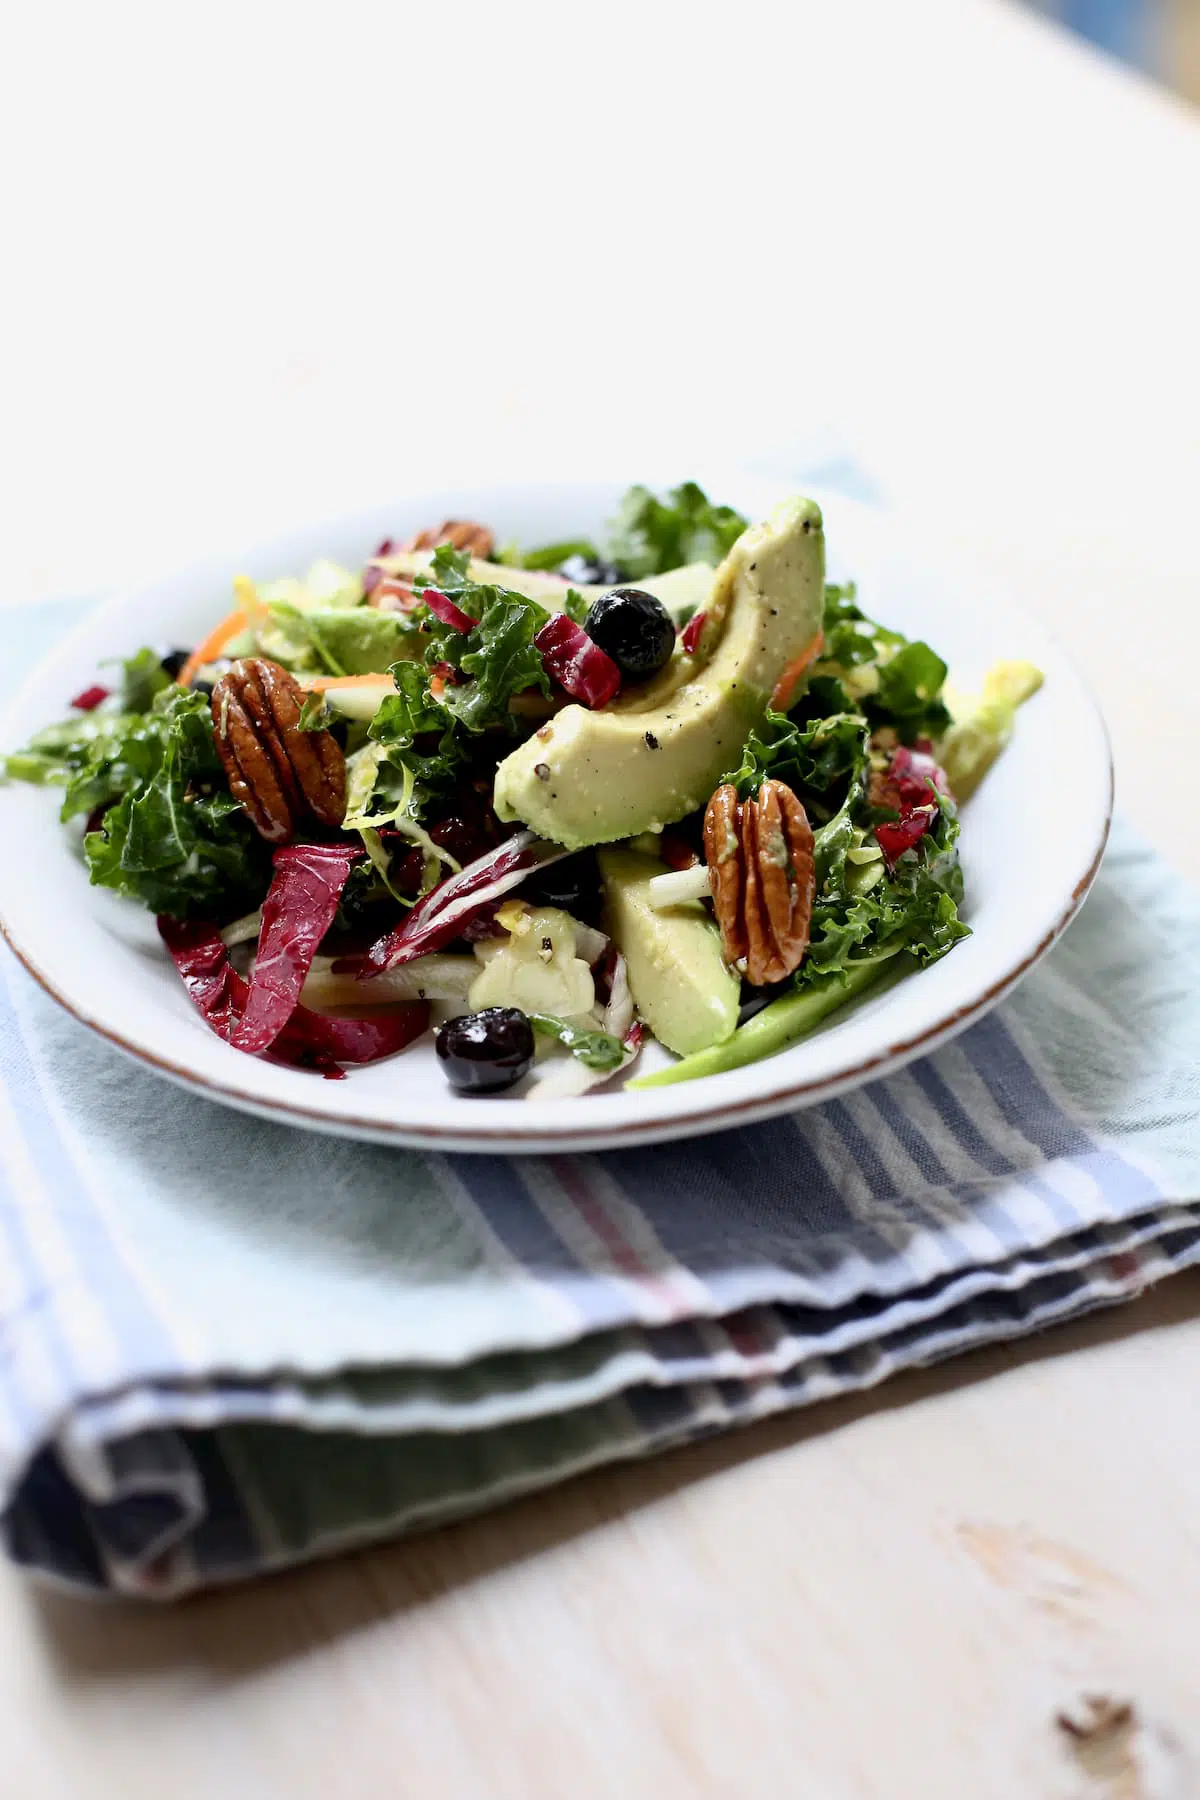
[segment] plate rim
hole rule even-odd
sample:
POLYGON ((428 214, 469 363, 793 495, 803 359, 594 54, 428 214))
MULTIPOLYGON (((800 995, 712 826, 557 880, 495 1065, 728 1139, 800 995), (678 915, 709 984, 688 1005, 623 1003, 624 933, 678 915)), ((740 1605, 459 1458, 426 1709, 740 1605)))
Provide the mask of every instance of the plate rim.
MULTIPOLYGON (((788 1110, 814 1104, 899 1069, 955 1037, 994 1008, 1047 953, 1075 919, 1100 869, 1113 822, 1115 778, 1110 734, 1099 705, 1068 652, 1041 621, 1037 624, 1074 676, 1095 720, 1105 759, 1105 800, 1098 840, 1089 863, 1068 898, 1038 941, 974 998, 964 1001, 914 1034, 873 1050, 847 1068, 791 1080, 671 1118, 654 1112, 643 1118, 597 1121, 595 1128, 540 1119, 535 1128, 522 1128, 515 1108, 505 1108, 505 1119, 484 1114, 466 1129, 461 1121, 427 1122, 416 1128, 370 1116, 338 1115, 280 1096, 251 1094, 135 1041, 68 994, 14 935, 8 920, 0 913, 0 937, 36 984, 73 1019, 146 1068, 193 1093, 251 1115, 312 1131, 401 1147, 480 1154, 557 1154, 672 1141, 751 1124, 788 1110)), ((131 595, 113 594, 91 609, 26 675, 17 696, 49 661, 68 654, 75 637, 88 634, 99 616, 153 591, 154 583, 146 582, 131 595)), ((491 490, 527 493, 533 488, 582 486, 594 477, 590 471, 571 480, 494 482, 491 490)), ((296 524, 288 535, 347 525, 357 514, 349 512, 296 524)), ((888 516, 888 509, 832 493, 828 498, 877 518, 888 516)), ((169 572, 175 581, 214 562, 219 552, 169 572)), ((761 484, 763 479, 743 471, 742 484, 761 484)), ((421 496, 397 495, 397 507, 421 496)), ((777 1058, 765 1058, 760 1066, 765 1069, 777 1058)))

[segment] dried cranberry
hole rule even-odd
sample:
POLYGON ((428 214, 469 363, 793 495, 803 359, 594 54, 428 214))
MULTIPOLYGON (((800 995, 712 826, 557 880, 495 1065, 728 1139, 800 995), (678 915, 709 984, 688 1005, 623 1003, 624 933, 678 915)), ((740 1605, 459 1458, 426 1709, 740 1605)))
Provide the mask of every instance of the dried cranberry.
POLYGON ((937 793, 950 794, 948 779, 931 754, 917 747, 911 750, 901 745, 894 750, 887 777, 894 785, 902 801, 911 806, 925 806, 935 799, 937 793))
POLYGON ((96 709, 103 701, 109 697, 110 689, 100 684, 95 684, 86 688, 72 699, 70 703, 72 709, 83 712, 89 712, 96 709))
POLYGON ((901 855, 916 845, 929 829, 937 812, 936 806, 916 807, 902 814, 898 821, 881 823, 875 827, 875 835, 889 868, 893 868, 901 855))

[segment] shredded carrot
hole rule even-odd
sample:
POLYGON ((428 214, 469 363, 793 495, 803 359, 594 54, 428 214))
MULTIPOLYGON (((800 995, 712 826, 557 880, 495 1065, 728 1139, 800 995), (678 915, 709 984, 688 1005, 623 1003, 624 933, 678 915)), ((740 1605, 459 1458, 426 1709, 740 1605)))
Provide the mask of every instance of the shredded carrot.
POLYGON ((819 630, 799 654, 784 669, 772 693, 771 706, 776 711, 787 711, 800 680, 806 670, 820 655, 823 648, 823 633, 819 630))
POLYGON ((324 675, 320 676, 299 675, 295 678, 306 691, 321 692, 331 689, 376 685, 392 688, 394 684, 390 674, 385 672, 343 676, 324 675))
POLYGON ((249 621, 244 610, 239 607, 225 617, 193 651, 178 673, 177 682, 181 687, 188 687, 203 666, 217 659, 227 643, 246 629, 249 621))
POLYGON ((430 693, 433 699, 440 701, 444 694, 446 686, 445 677, 440 674, 434 674, 430 682, 430 693))

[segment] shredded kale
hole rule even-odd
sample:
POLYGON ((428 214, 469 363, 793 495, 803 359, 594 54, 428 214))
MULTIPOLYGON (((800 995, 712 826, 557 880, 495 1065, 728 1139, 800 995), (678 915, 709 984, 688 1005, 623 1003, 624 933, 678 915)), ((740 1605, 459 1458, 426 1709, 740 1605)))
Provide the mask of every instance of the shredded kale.
POLYGON ((215 746, 208 697, 173 687, 159 691, 148 714, 113 718, 114 730, 94 737, 88 755, 71 774, 63 804, 63 818, 106 806, 100 825, 84 838, 84 850, 93 883, 114 889, 169 917, 232 916, 259 903, 270 881, 269 852, 228 788, 215 746))
POLYGON ((634 581, 697 561, 719 565, 749 522, 733 508, 713 503, 695 482, 686 482, 660 498, 643 486, 633 486, 627 493, 612 524, 606 552, 634 581))
POLYGON ((425 654, 427 667, 445 663, 466 680, 446 682, 441 700, 447 714, 468 731, 476 733, 498 726, 511 732, 517 729, 508 705, 515 695, 533 689, 548 695, 551 687, 540 654, 531 640, 550 616, 537 604, 500 588, 476 588, 464 594, 469 610, 479 621, 465 636, 434 620, 430 622, 431 643, 425 654))
POLYGON ((148 711, 156 694, 171 685, 171 678, 163 667, 160 657, 150 648, 142 648, 133 656, 121 662, 122 676, 119 695, 122 710, 128 713, 144 713, 148 711))
POLYGON ((433 803, 450 795, 468 758, 469 746, 446 707, 431 697, 428 672, 423 664, 400 663, 391 670, 397 691, 384 699, 369 728, 368 739, 385 753, 375 761, 375 788, 361 810, 372 815, 393 813, 402 798, 413 817, 425 816, 433 803))
POLYGON ((949 727, 950 715, 941 696, 947 672, 946 663, 922 640, 910 640, 870 618, 858 605, 855 584, 827 585, 823 620, 824 644, 821 659, 814 666, 808 690, 814 701, 831 696, 827 684, 833 682, 842 696, 854 699, 875 727, 890 726, 907 745, 922 737, 937 738, 949 727))
POLYGON ((830 793, 854 778, 862 782, 868 759, 867 742, 870 727, 861 713, 848 710, 802 724, 790 717, 769 710, 761 730, 750 734, 743 748, 741 764, 723 778, 735 786, 742 800, 753 795, 767 776, 783 782, 797 793, 811 813, 826 817, 837 808, 829 804, 830 793))

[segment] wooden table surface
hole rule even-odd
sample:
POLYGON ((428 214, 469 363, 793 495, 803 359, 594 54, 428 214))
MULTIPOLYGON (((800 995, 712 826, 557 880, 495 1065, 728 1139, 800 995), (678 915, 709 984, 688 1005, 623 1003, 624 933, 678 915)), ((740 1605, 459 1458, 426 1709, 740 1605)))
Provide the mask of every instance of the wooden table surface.
MULTIPOLYGON (((559 7, 333 8, 47 4, 19 25, 0 146, 19 177, 9 217, 1 426, 12 452, 0 599, 98 590, 206 548, 457 469, 808 461, 849 449, 888 500, 927 519, 938 554, 998 570, 1061 631, 1096 685, 1114 730, 1122 806, 1187 874, 1200 879, 1191 790, 1193 672, 1200 663, 1200 585, 1192 539, 1200 481, 1199 131, 1183 108, 998 0, 844 0, 844 4, 559 7)), ((438 1800, 786 1795, 947 1800, 1172 1799, 1200 1792, 1200 1276, 1180 1279, 1118 1312, 640 1467, 610 1471, 458 1528, 156 1614, 48 1598, 0 1572, 0 1792, 6 1800, 438 1800), (1054 1723, 1091 1692, 1134 1706, 1135 1721, 1083 1742, 1054 1723)))

